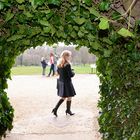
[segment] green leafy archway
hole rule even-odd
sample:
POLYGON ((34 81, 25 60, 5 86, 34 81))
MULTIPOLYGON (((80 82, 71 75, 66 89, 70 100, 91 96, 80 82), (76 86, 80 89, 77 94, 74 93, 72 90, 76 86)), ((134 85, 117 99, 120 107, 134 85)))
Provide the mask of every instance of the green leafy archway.
POLYGON ((129 0, 128 7, 122 14, 120 9, 122 6, 125 10, 124 1, 114 0, 40 0, 1 0, 0 3, 0 74, 0 136, 4 136, 7 130, 12 130, 13 110, 8 100, 5 90, 7 87, 7 81, 10 77, 10 70, 14 63, 15 57, 28 48, 43 44, 45 41, 49 45, 59 42, 64 42, 67 44, 73 43, 79 46, 87 46, 90 52, 98 56, 99 59, 97 63, 98 74, 101 82, 100 91, 101 97, 99 103, 102 113, 99 118, 100 132, 103 134, 101 138, 108 140, 120 140, 124 139, 128 140, 138 140, 140 135, 140 93, 139 95, 140 87, 140 52, 139 48, 140 36, 140 22, 136 20, 138 16, 134 17, 133 8, 139 3, 138 0, 129 0))

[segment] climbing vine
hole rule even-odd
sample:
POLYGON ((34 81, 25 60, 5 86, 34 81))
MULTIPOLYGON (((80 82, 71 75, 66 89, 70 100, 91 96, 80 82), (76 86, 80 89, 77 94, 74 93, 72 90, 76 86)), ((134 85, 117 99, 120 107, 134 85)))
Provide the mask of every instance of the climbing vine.
POLYGON ((89 48, 90 53, 94 53, 99 58, 97 64, 98 74, 101 82, 100 93, 101 97, 98 105, 102 112, 99 118, 100 131, 104 140, 138 140, 140 135, 139 124, 140 126, 140 96, 139 94, 140 86, 139 82, 140 76, 140 22, 138 19, 131 15, 136 4, 140 3, 136 0, 130 0, 130 5, 128 9, 124 9, 125 0, 124 2, 117 0, 43 0, 1 0, 0 3, 0 137, 5 136, 7 130, 11 130, 13 126, 12 125, 14 114, 14 110, 10 104, 5 90, 7 87, 7 80, 10 79, 10 70, 14 63, 16 56, 25 51, 27 48, 34 47, 41 45, 45 42, 49 45, 59 42, 63 42, 68 45, 72 43, 78 45, 78 47, 85 46, 89 48))

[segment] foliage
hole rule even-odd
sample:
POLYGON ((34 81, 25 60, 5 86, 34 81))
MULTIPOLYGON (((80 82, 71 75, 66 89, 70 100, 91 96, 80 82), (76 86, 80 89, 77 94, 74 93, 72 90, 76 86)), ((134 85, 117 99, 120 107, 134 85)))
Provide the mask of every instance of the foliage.
POLYGON ((9 102, 8 103, 8 99, 6 93, 2 91, 0 91, 0 133, 1 137, 3 134, 5 137, 5 132, 8 130, 6 129, 11 130, 13 128, 12 123, 14 115, 13 114, 13 109, 9 102))
MULTIPOLYGON (((7 79, 10 78, 10 70, 16 56, 28 48, 40 45, 46 41, 49 44, 57 43, 59 41, 63 41, 67 44, 73 43, 82 46, 86 46, 89 48, 90 52, 96 54, 99 58, 97 65, 101 82, 100 90, 101 98, 98 106, 102 109, 102 113, 99 119, 100 131, 103 135, 103 139, 108 140, 129 140, 138 140, 140 133, 139 127, 140 121, 139 103, 140 103, 139 91, 140 87, 139 80, 139 64, 140 60, 139 45, 140 37, 139 39, 140 29, 139 22, 134 23, 135 25, 129 31, 127 28, 129 21, 121 16, 112 6, 116 4, 114 0, 101 0, 97 1, 91 0, 49 0, 48 1, 42 0, 1 0, 0 5, 0 37, 0 65, 1 69, 0 74, 0 87, 2 94, 7 86, 7 79)), ((3 114, 9 114, 10 118, 13 116, 4 108, 0 115, 0 119, 3 114)), ((5 130, 11 129, 11 125, 1 123, 5 126, 5 130)), ((8 122, 11 123, 11 119, 8 118, 8 122)), ((7 99, 6 101, 8 105, 9 104, 7 99)), ((4 131, 1 135, 5 133, 4 131)))

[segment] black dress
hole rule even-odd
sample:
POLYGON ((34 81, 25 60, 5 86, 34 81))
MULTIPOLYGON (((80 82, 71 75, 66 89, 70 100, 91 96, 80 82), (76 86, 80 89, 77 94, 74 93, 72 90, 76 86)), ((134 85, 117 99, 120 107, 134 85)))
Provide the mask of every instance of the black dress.
POLYGON ((71 97, 75 95, 76 95, 75 89, 74 89, 71 78, 75 75, 73 71, 72 72, 70 64, 66 64, 63 68, 58 68, 57 70, 59 75, 59 79, 57 79, 57 92, 58 96, 63 97, 71 97))

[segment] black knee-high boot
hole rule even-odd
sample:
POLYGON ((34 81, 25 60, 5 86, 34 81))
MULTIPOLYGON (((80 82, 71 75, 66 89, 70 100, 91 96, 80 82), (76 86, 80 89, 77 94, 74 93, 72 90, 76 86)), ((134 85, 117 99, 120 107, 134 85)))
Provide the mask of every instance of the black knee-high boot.
POLYGON ((52 111, 52 112, 57 118, 57 111, 60 105, 63 103, 64 99, 60 99, 53 110, 52 111))
POLYGON ((74 115, 76 113, 72 113, 71 110, 71 101, 67 101, 66 104, 67 109, 66 112, 66 116, 68 112, 69 115, 74 115))

